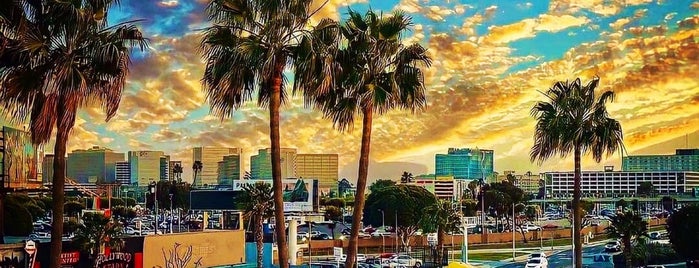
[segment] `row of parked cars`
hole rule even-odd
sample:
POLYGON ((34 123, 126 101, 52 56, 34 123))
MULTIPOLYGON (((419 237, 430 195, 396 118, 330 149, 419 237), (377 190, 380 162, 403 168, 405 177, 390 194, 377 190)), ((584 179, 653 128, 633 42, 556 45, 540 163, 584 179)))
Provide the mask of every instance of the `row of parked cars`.
MULTIPOLYGON (((370 257, 364 254, 357 254, 356 262, 359 268, 404 268, 413 267, 418 268, 423 267, 422 261, 409 255, 389 253, 384 253, 376 256, 370 257)), ((343 256, 336 260, 335 264, 330 264, 330 266, 324 266, 321 268, 343 268, 347 257, 346 255, 341 255, 343 256), (336 267, 339 261, 340 267, 336 267)), ((311 268, 319 268, 319 266, 312 265, 311 268)))

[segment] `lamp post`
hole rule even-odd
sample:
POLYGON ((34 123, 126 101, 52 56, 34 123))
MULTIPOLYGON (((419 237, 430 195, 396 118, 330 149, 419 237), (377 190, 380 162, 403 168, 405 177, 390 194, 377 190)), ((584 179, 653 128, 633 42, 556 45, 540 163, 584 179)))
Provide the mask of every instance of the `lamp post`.
POLYGON ((395 252, 398 252, 398 223, 397 210, 395 210, 395 226, 394 230, 395 234, 394 243, 395 252))
POLYGON ((515 262, 515 256, 516 258, 515 250, 516 252, 515 233, 515 205, 513 202, 512 211, 512 254, 513 262, 515 262))
POLYGON ((169 194, 170 202, 170 227, 169 225, 170 229, 170 233, 173 233, 173 222, 174 218, 173 209, 173 194, 171 193, 169 194))
MULTIPOLYGON (((377 209, 381 212, 382 216, 382 225, 385 231, 385 215, 383 210, 381 209, 377 209)), ((382 252, 385 252, 385 238, 382 233, 381 238, 382 236, 382 252)))
POLYGON ((159 230, 158 210, 157 190, 157 184, 155 181, 151 181, 150 186, 150 191, 153 197, 154 201, 154 205, 155 223, 155 233, 157 236, 158 228, 159 230))

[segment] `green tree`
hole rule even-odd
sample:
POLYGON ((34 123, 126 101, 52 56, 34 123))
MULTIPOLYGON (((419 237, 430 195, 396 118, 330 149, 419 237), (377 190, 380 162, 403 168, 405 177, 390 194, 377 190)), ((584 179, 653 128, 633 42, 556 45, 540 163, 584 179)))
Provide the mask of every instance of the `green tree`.
MULTIPOLYGON (((398 11, 387 17, 369 10, 364 16, 349 9, 347 21, 341 25, 339 30, 333 29, 322 32, 322 38, 315 42, 309 38, 302 39, 300 47, 306 48, 297 55, 295 85, 299 85, 307 99, 328 118, 332 120, 335 127, 342 132, 353 129, 355 117, 362 117, 362 136, 357 181, 357 197, 363 197, 366 191, 373 117, 397 108, 409 110, 414 112, 422 109, 426 105, 424 77, 420 67, 429 67, 431 61, 424 48, 418 44, 406 46, 402 44, 401 35, 408 30, 412 23, 411 18, 398 11), (309 52, 314 48, 323 51, 325 55, 309 52)), ((346 267, 353 267, 357 251, 359 228, 359 221, 354 219, 348 249, 346 267)), ((354 206, 353 219, 360 218, 364 205, 364 198, 356 198, 354 206)))
POLYGON ((414 179, 414 178, 413 174, 406 171, 405 170, 401 176, 400 181, 402 183, 409 183, 413 181, 414 179))
POLYGON ((426 208, 434 204, 436 199, 433 194, 421 187, 412 185, 399 184, 394 186, 386 187, 370 193, 366 200, 366 206, 364 207, 362 220, 365 225, 380 226, 384 223, 389 224, 397 222, 397 233, 401 240, 403 247, 407 247, 410 243, 411 237, 420 226, 420 220, 424 218, 426 208), (382 216, 381 210, 384 212, 382 216))
MULTIPOLYGON (((258 182, 254 184, 244 184, 242 195, 237 203, 241 205, 241 208, 245 213, 246 218, 252 219, 254 223, 254 232, 257 249, 257 267, 262 268, 263 262, 262 258, 263 254, 263 220, 269 218, 274 214, 273 191, 271 185, 263 182, 258 182)), ((279 229, 285 229, 282 224, 279 229)))
POLYGON ((103 214, 99 213, 85 213, 82 217, 82 224, 77 228, 73 242, 76 245, 82 250, 88 253, 94 264, 102 248, 105 247, 115 248, 118 252, 118 248, 122 246, 122 241, 120 237, 123 236, 123 229, 119 223, 110 219, 103 214))
POLYGON ((369 186, 369 191, 372 192, 377 191, 381 189, 393 186, 397 185, 396 184, 396 182, 392 180, 380 179, 378 180, 377 180, 369 186))
POLYGON ((623 150, 623 141, 622 128, 618 121, 610 118, 606 108, 606 103, 613 100, 615 94, 611 91, 605 91, 596 99, 595 90, 599 83, 599 78, 595 78, 586 85, 582 85, 581 79, 576 79, 572 82, 556 82, 550 89, 543 93, 547 100, 539 102, 532 108, 531 113, 537 120, 534 137, 535 141, 530 154, 532 161, 537 161, 540 165, 546 160, 559 154, 563 159, 572 153, 574 157, 573 210, 573 220, 574 256, 576 268, 582 267, 582 241, 580 236, 581 224, 580 202, 581 196, 581 157, 586 154, 591 153, 595 162, 600 162, 604 154, 610 155, 619 150, 623 150))
POLYGON ((648 236, 647 231, 647 223, 642 219, 640 215, 630 210, 624 210, 610 219, 610 226, 605 229, 610 238, 616 238, 621 240, 623 248, 623 252, 626 262, 626 267, 633 267, 633 263, 631 259, 631 254, 633 251, 631 243, 642 236, 648 236))
POLYGON ((696 245, 697 241, 699 241, 699 219, 699 206, 695 205, 683 207, 671 215, 667 221, 667 230, 669 235, 669 239, 672 246, 678 254, 687 260, 694 260, 699 259, 699 252, 696 245))
POLYGON ((622 210, 626 209, 629 205, 627 201, 623 199, 619 199, 615 204, 615 205, 617 208, 621 208, 622 210))
MULTIPOLYGON (((44 144, 50 140, 55 126, 56 130, 54 150, 54 171, 52 184, 53 212, 54 218, 59 218, 63 213, 64 197, 66 145, 79 108, 89 105, 100 105, 104 109, 107 121, 116 114, 130 65, 130 49, 134 47, 147 48, 147 42, 132 22, 126 22, 110 26, 106 17, 107 11, 116 0, 39 1, 20 0, 5 2, 0 10, 1 31, 0 38, 3 48, 0 53, 0 83, 2 90, 0 101, 8 117, 17 122, 28 122, 33 144, 44 144)), ((62 243, 63 221, 57 220, 52 222, 52 230, 50 267, 59 268, 62 243)))
MULTIPOLYGON (((314 57, 319 51, 311 44, 318 44, 317 40, 325 35, 320 33, 334 28, 335 23, 327 19, 321 20, 316 27, 309 30, 311 14, 315 11, 311 9, 311 0, 268 1, 246 0, 212 0, 207 9, 212 25, 206 29, 202 42, 202 49, 206 64, 202 81, 212 113, 223 118, 229 117, 244 103, 253 99, 253 94, 257 93, 257 104, 268 109, 269 115, 271 159, 275 209, 275 222, 280 223, 284 222, 283 200, 281 170, 280 134, 279 130, 280 118, 280 106, 289 98, 284 83, 286 79, 284 71, 293 62, 306 56, 314 57)), ((276 228, 276 233, 280 267, 284 268, 288 267, 288 250, 284 228, 276 228)), ((305 91, 310 84, 300 82, 304 70, 297 67, 295 69, 294 90, 305 91)), ((327 72, 328 77, 334 75, 327 72)))
POLYGON ((477 190, 480 184, 481 183, 477 180, 473 180, 469 182, 467 186, 471 193, 471 197, 472 195, 473 199, 476 199, 477 193, 476 195, 476 190, 477 190))
POLYGON ((477 210, 478 210, 476 201, 469 199, 465 199, 461 201, 461 208, 463 215, 463 216, 468 217, 476 216, 477 210))
POLYGON ((5 230, 5 235, 16 236, 27 236, 32 232, 33 228, 32 221, 32 217, 26 206, 17 199, 11 198, 12 195, 8 195, 6 202, 3 202, 4 208, 6 215, 12 215, 7 217, 3 217, 2 220, 4 222, 5 230))
POLYGON ((171 180, 176 182, 181 184, 182 180, 181 176, 183 172, 183 168, 181 164, 180 163, 176 163, 173 167, 172 169, 172 173, 174 176, 173 180, 171 180))
POLYGON ((438 257, 436 261, 439 264, 443 263, 441 259, 443 250, 445 232, 451 232, 458 231, 461 225, 461 218, 457 207, 453 206, 452 202, 441 200, 437 200, 435 197, 434 203, 427 207, 421 220, 420 224, 424 232, 432 233, 437 232, 437 247, 438 257))
POLYGON ((345 200, 340 198, 330 198, 326 203, 326 205, 331 206, 333 206, 339 208, 344 208, 346 205, 345 200))
POLYGON ((325 212, 324 215, 326 219, 327 220, 336 221, 340 221, 342 216, 342 213, 341 209, 335 206, 330 205, 325 208, 325 212))
POLYGON ((82 211, 86 207, 81 203, 80 203, 72 201, 64 204, 64 210, 67 215, 71 217, 77 217, 82 211))
POLYGON ((655 192, 655 188, 652 182, 645 181, 647 182, 641 182, 638 186, 636 192, 636 194, 642 197, 652 196, 655 192))

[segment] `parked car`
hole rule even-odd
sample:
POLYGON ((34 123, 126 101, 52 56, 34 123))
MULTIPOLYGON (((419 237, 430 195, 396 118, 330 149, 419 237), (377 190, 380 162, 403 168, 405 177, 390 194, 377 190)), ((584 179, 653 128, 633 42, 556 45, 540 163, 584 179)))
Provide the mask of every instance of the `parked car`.
POLYGON ((421 261, 412 257, 408 255, 398 255, 388 260, 392 267, 398 266, 413 267, 417 267, 415 268, 421 267, 421 261))
POLYGON ((613 241, 605 244, 605 251, 612 252, 617 252, 621 250, 621 244, 617 241, 613 241))
POLYGON ((548 266, 548 262, 546 258, 533 258, 528 260, 525 266, 525 268, 547 268, 548 266))
POLYGON ((527 260, 535 259, 536 258, 542 258, 546 259, 547 257, 545 253, 541 252, 535 252, 537 253, 533 253, 529 255, 527 260))
POLYGON ((139 230, 132 227, 128 227, 124 228, 124 233, 128 235, 140 236, 140 232, 139 230))
POLYGON ((312 237, 313 240, 332 240, 333 238, 329 236, 329 235, 325 233, 321 233, 321 234, 313 236, 312 237))
POLYGON ((542 228, 539 226, 532 224, 527 224, 523 226, 524 229, 528 231, 540 231, 542 228))
POLYGON ((391 235, 391 233, 383 231, 384 230, 377 230, 372 233, 371 234, 372 237, 382 237, 382 236, 386 237, 391 235))

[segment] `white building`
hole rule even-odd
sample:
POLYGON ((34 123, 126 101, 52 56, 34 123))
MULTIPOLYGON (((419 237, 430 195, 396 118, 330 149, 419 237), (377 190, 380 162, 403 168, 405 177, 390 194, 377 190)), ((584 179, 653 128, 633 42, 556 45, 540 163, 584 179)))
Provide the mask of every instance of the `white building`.
POLYGON ((118 161, 120 162, 116 162, 116 182, 123 185, 129 185, 131 184, 130 179, 130 166, 129 162, 125 161, 118 161))
MULTIPOLYGON (((699 188, 699 172, 675 171, 629 172, 624 171, 583 171, 581 175, 581 190, 583 197, 599 197, 630 196, 635 195, 638 185, 643 182, 651 182, 656 192, 660 194, 678 194, 691 193, 694 188, 699 188)), ((563 198, 572 197, 574 181, 574 172, 548 172, 543 174, 545 181, 546 192, 548 197, 559 198, 563 198)))

